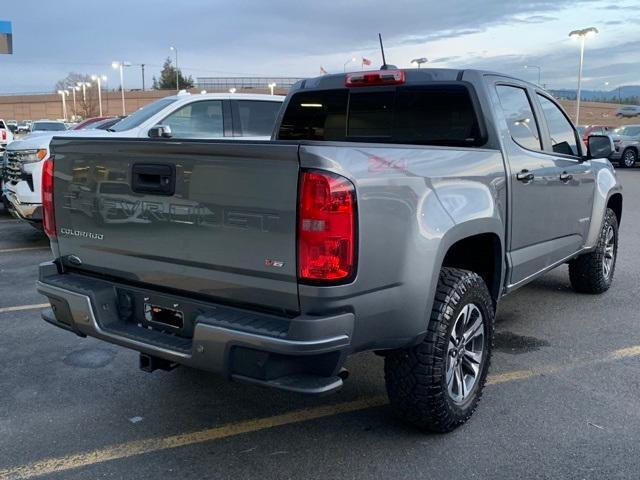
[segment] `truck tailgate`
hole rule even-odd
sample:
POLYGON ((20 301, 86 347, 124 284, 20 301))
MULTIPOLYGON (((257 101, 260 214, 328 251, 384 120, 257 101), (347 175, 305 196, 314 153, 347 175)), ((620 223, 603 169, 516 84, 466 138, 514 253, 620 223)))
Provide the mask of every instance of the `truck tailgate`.
POLYGON ((265 142, 189 142, 110 139, 59 139, 51 143, 55 166, 54 196, 59 254, 64 264, 82 271, 92 272, 163 288, 196 293, 216 301, 259 306, 291 313, 299 311, 296 272, 296 216, 299 162, 297 145, 265 142))

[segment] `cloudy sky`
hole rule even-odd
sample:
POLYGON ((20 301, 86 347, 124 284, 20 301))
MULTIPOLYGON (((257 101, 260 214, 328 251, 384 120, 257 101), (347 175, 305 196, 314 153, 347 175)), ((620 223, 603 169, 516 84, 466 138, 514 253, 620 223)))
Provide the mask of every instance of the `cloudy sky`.
MULTIPOLYGON (((585 89, 611 89, 619 85, 640 84, 640 7, 638 0, 374 0, 327 1, 281 0, 218 1, 214 0, 12 0, 6 0, 0 10, 0 19, 13 21, 14 55, 0 55, 0 93, 52 91, 55 82, 70 72, 107 74, 110 88, 117 86, 118 78, 111 66, 112 60, 120 59, 147 66, 147 81, 158 72, 171 44, 178 47, 180 68, 192 77, 253 75, 266 76, 316 76, 321 65, 330 72, 342 72, 344 62, 355 56, 359 59, 351 68, 360 69, 360 57, 372 58, 375 67, 381 63, 377 45, 377 32, 383 32, 388 62, 407 68, 414 57, 427 57, 433 67, 488 68, 536 81, 538 72, 523 65, 542 65, 542 82, 551 88, 575 88, 578 67, 578 43, 568 38, 568 31, 595 25, 602 33, 588 42, 585 57, 585 89)), ((140 68, 134 66, 126 70, 125 84, 127 88, 140 88, 140 68)))

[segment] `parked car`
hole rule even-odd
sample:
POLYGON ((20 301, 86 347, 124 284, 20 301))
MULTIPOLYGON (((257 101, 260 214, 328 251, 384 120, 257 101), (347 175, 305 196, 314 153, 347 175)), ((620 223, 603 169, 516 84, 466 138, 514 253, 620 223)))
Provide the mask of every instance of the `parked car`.
POLYGON ((613 162, 617 162, 620 167, 630 168, 636 165, 640 151, 640 125, 627 125, 615 129, 610 133, 614 143, 614 150, 609 158, 613 162))
MULTIPOLYGON (((372 349, 385 357, 385 378, 391 405, 400 417, 426 430, 449 431, 465 422, 474 412, 487 377, 493 341, 495 309, 502 296, 567 262, 572 286, 579 292, 602 293, 611 286, 615 268, 623 193, 608 158, 613 146, 609 136, 591 136, 586 150, 570 120, 551 95, 535 85, 506 76, 473 70, 420 69, 371 71, 324 76, 295 84, 279 117, 272 141, 239 141, 158 139, 163 129, 152 127, 150 139, 55 137, 43 170, 44 225, 56 260, 41 265, 38 289, 52 304, 42 318, 60 328, 139 351, 142 370, 171 369, 179 364, 214 371, 234 380, 309 394, 332 392, 343 386, 347 356, 372 349), (89 200, 76 203, 80 191, 89 200)), ((163 120, 180 132, 187 123, 163 120)))
POLYGON ((97 122, 108 119, 112 118, 114 117, 108 116, 101 116, 97 117, 92 117, 84 120, 76 124, 73 128, 75 130, 80 130, 84 129, 90 125, 97 122))
POLYGON ((30 134, 32 135, 36 134, 39 135, 43 133, 52 132, 58 132, 67 131, 67 128, 64 122, 55 120, 41 120, 32 122, 30 134))
POLYGON ((63 130, 62 122, 40 121, 33 124, 34 133, 14 143, 8 151, 7 185, 6 196, 10 205, 10 210, 15 216, 28 222, 37 228, 41 228, 41 173, 44 159, 48 158, 51 139, 56 135, 71 136, 83 136, 154 137, 187 139, 225 138, 230 140, 253 139, 269 139, 284 97, 267 95, 223 94, 180 94, 163 98, 147 105, 124 119, 108 120, 113 124, 91 129, 92 125, 97 126, 97 121, 82 130, 63 130), (40 131, 43 127, 60 130, 40 131))
POLYGON ((108 130, 125 117, 106 117, 106 118, 96 121, 84 126, 81 130, 108 130))
POLYGON ((0 119, 0 154, 4 151, 9 143, 13 141, 14 136, 12 131, 7 125, 4 120, 0 119))
POLYGON ((33 123, 29 120, 24 120, 20 122, 19 121, 16 133, 20 133, 22 134, 29 133, 31 130, 31 125, 33 123))
POLYGON ((614 127, 605 125, 585 125, 576 127, 585 144, 585 147, 588 143, 588 137, 592 135, 606 135, 610 134, 614 127))
POLYGON ((7 120, 6 123, 7 126, 11 131, 14 135, 17 130, 18 122, 15 120, 7 120))
POLYGON ((640 106, 630 105, 626 105, 618 108, 615 115, 621 118, 629 118, 633 117, 640 116, 640 106))

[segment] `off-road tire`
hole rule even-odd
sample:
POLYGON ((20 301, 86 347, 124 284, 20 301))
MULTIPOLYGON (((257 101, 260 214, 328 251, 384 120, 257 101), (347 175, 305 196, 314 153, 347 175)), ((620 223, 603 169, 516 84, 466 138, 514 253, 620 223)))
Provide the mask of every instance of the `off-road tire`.
POLYGON ((623 152, 618 163, 621 168, 632 168, 637 164, 638 155, 636 151, 632 148, 626 148, 623 152))
POLYGON ((424 430, 444 433, 452 430, 466 422, 473 414, 481 397, 490 362, 493 337, 495 311, 491 295, 483 279, 474 272, 453 268, 443 268, 440 273, 435 299, 431 313, 426 336, 421 343, 411 348, 396 350, 385 356, 385 376, 387 391, 391 405, 396 415, 404 421, 424 430), (470 391, 469 397, 461 404, 455 403, 449 393, 446 383, 446 374, 449 339, 455 322, 463 308, 472 303, 476 305, 484 317, 484 353, 476 383, 470 391))
POLYGON ((571 285, 575 291, 582 293, 599 294, 607 291, 610 287, 614 276, 617 257, 618 245, 618 220, 613 210, 607 207, 602 224, 597 246, 594 250, 586 254, 584 254, 569 262, 569 272, 571 285), (607 234, 609 227, 613 227, 614 237, 614 259, 613 264, 608 275, 605 275, 605 271, 603 259, 605 255, 605 251, 607 240, 607 234))

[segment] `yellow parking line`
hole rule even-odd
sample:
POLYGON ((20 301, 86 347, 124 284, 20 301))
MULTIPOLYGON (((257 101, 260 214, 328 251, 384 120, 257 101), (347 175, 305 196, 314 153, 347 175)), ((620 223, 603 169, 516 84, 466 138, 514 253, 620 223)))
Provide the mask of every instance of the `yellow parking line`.
POLYGON ((379 406, 386 404, 387 400, 386 396, 380 396, 355 401, 300 410, 270 417, 244 421, 189 433, 129 442, 78 454, 73 454, 58 458, 47 459, 27 465, 0 470, 0 480, 22 479, 55 473, 112 460, 121 459, 142 454, 211 441, 246 433, 253 432, 284 425, 306 421, 379 406))
MULTIPOLYGON (((188 433, 128 442, 105 447, 86 452, 72 454, 55 458, 50 458, 28 464, 8 468, 0 470, 0 480, 16 480, 52 474, 134 456, 212 441, 281 426, 293 424, 386 405, 388 401, 385 395, 341 403, 298 410, 270 417, 247 420, 188 433)), ((551 366, 539 369, 509 372, 488 376, 487 385, 493 385, 556 373, 580 367, 632 357, 640 356, 640 346, 633 346, 614 351, 603 356, 579 362, 568 363, 561 366, 551 366)))
POLYGON ((0 308, 0 314, 3 313, 21 311, 25 310, 40 309, 49 307, 49 303, 45 303, 41 304, 36 304, 26 305, 7 307, 0 308))
POLYGON ((48 250, 51 248, 48 246, 37 246, 35 247, 22 247, 18 248, 0 249, 0 253, 9 253, 25 251, 40 250, 48 250))

